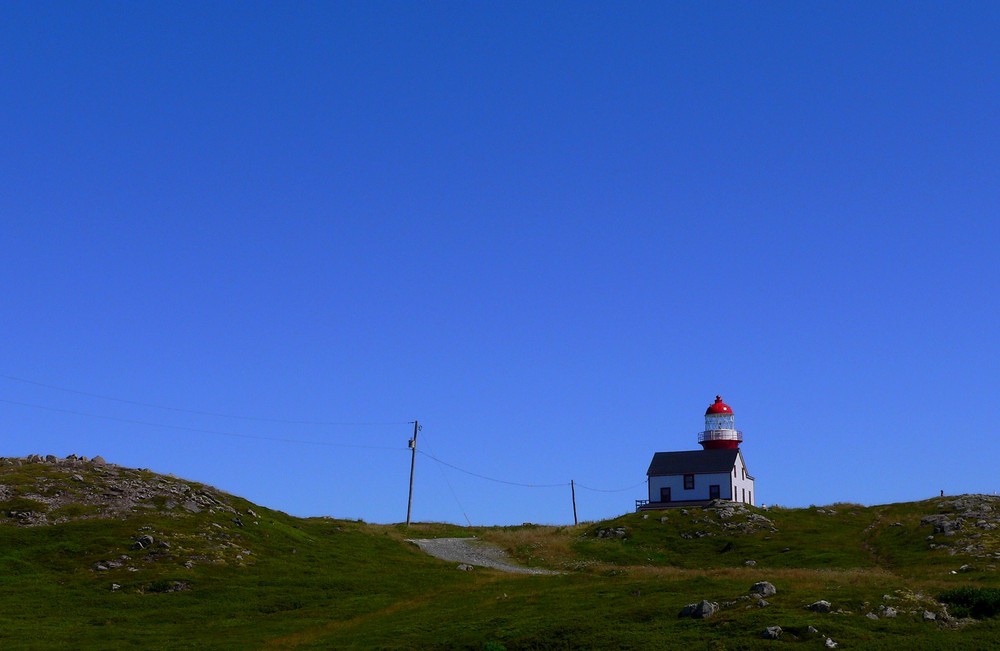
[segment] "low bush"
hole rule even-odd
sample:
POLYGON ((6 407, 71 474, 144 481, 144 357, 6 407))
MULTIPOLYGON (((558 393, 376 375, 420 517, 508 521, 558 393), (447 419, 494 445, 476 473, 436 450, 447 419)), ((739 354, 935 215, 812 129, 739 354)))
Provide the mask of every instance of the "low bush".
POLYGON ((992 617, 1000 613, 1000 588, 985 588, 963 587, 950 590, 940 595, 938 599, 951 607, 952 614, 958 617, 966 617, 970 616, 977 619, 982 619, 992 617))

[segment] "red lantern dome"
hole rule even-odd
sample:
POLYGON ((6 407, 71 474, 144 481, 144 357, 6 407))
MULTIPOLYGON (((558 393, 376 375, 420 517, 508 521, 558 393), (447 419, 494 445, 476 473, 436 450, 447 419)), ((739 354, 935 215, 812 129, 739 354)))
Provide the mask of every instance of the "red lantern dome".
POLYGON ((732 408, 722 401, 721 395, 717 395, 713 404, 708 407, 705 413, 706 416, 713 414, 733 414, 732 408))

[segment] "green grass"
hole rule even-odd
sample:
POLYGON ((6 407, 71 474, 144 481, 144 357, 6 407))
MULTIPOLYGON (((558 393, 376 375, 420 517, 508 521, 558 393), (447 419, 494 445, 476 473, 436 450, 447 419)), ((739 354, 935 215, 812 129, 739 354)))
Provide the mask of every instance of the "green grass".
MULTIPOLYGON (((98 518, 92 505, 65 505, 56 510, 71 521, 45 526, 21 527, 16 520, 0 524, 0 601, 5 625, 0 628, 0 646, 5 649, 246 648, 269 649, 633 649, 664 648, 757 649, 796 646, 821 649, 821 641, 805 639, 808 625, 847 648, 890 649, 991 648, 1000 637, 1000 620, 994 617, 1000 578, 989 560, 964 554, 961 536, 934 539, 947 546, 931 550, 921 517, 942 511, 941 500, 870 507, 854 505, 761 511, 774 525, 747 533, 724 526, 747 521, 744 515, 725 521, 703 509, 624 515, 611 521, 570 527, 460 527, 446 524, 378 525, 323 518, 297 519, 230 496, 222 496, 241 515, 242 528, 227 510, 165 511, 165 500, 114 518, 98 518), (509 550, 522 563, 564 571, 556 576, 509 575, 481 568, 467 573, 423 554, 404 538, 473 535, 490 540, 509 550), (682 606, 704 598, 723 605, 717 616, 705 620, 677 619, 682 606), (942 611, 937 598, 950 604, 954 612, 983 618, 945 624, 923 620, 924 609, 942 611), (751 583, 770 580, 779 590, 762 609, 745 597, 751 583), (134 540, 145 533, 169 545, 132 550, 134 540), (834 613, 817 614, 804 607, 821 598, 834 603, 834 613), (761 631, 776 624, 786 631, 777 643, 762 639, 761 631), (598 530, 625 527, 625 539, 596 537, 598 530), (868 619, 882 605, 898 610, 897 618, 868 619), (121 566, 96 569, 125 555, 121 566)), ((41 464, 0 469, 0 479, 10 500, 29 499, 39 481, 66 492, 101 480, 91 473, 74 482, 41 464)), ((992 531, 982 530, 974 542, 993 549, 992 531)))

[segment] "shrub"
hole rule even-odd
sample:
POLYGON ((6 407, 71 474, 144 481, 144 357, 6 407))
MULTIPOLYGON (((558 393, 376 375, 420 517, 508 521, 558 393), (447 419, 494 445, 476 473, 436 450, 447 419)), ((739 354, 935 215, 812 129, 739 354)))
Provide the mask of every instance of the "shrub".
POLYGON ((979 619, 992 617, 1000 613, 1000 589, 992 588, 961 587, 947 591, 939 596, 939 600, 951 607, 953 615, 960 617, 970 616, 979 619))

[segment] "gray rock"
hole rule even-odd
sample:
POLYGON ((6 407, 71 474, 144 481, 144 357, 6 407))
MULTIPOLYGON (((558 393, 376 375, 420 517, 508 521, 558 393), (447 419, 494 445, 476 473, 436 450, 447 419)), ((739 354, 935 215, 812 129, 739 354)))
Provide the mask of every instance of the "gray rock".
POLYGON ((831 603, 825 600, 819 600, 805 607, 809 610, 820 613, 829 613, 831 610, 831 603))
POLYGON ((757 603, 758 607, 766 607, 770 605, 770 603, 761 597, 760 599, 758 599, 756 603, 757 603))
POLYGON ((894 608, 885 606, 880 606, 879 611, 882 617, 889 618, 894 618, 897 616, 897 612, 894 608))
POLYGON ((865 615, 868 619, 873 620, 877 620, 880 618, 875 613, 871 612, 870 612, 865 615))
POLYGON ((120 585, 116 583, 112 583, 111 587, 111 591, 116 591, 120 589, 121 587, 120 585))
POLYGON ((806 634, 812 636, 818 635, 819 633, 818 629, 810 625, 806 627, 806 634))
POLYGON ((937 619, 936 614, 928 610, 924 610, 922 615, 923 621, 934 621, 937 619))
POLYGON ((101 455, 97 455, 90 460, 93 465, 101 466, 106 465, 106 461, 101 455))
POLYGON ((824 645, 826 648, 833 649, 838 647, 838 643, 837 643, 830 638, 828 636, 825 640, 824 645))
POLYGON ((137 538, 131 548, 136 550, 140 549, 144 549, 148 548, 154 544, 154 538, 150 535, 146 534, 141 536, 137 538))
POLYGON ((710 617, 717 613, 719 607, 717 603, 710 602, 705 599, 695 604, 689 604, 683 608, 678 617, 705 618, 710 617))
POLYGON ((775 587, 772 583, 765 581, 761 581, 752 585, 748 591, 750 595, 756 594, 762 597, 766 597, 775 595, 777 591, 775 587))
POLYGON ((757 565, 755 564, 757 564, 755 560, 746 560, 744 563, 745 566, 752 567, 757 565))
POLYGON ((941 533, 948 534, 959 530, 962 526, 962 518, 952 520, 947 514, 936 514, 923 517, 920 522, 921 525, 932 525, 934 528, 934 533, 941 533))
POLYGON ((774 640, 779 638, 782 631, 781 626, 770 626, 765 628, 762 636, 766 639, 770 639, 774 640))
POLYGON ((627 536, 625 527, 613 528, 601 529, 596 532, 597 538, 614 539, 623 539, 627 536))
POLYGON ((462 571, 472 571, 475 567, 469 564, 467 564, 463 563, 456 566, 456 569, 462 571))

